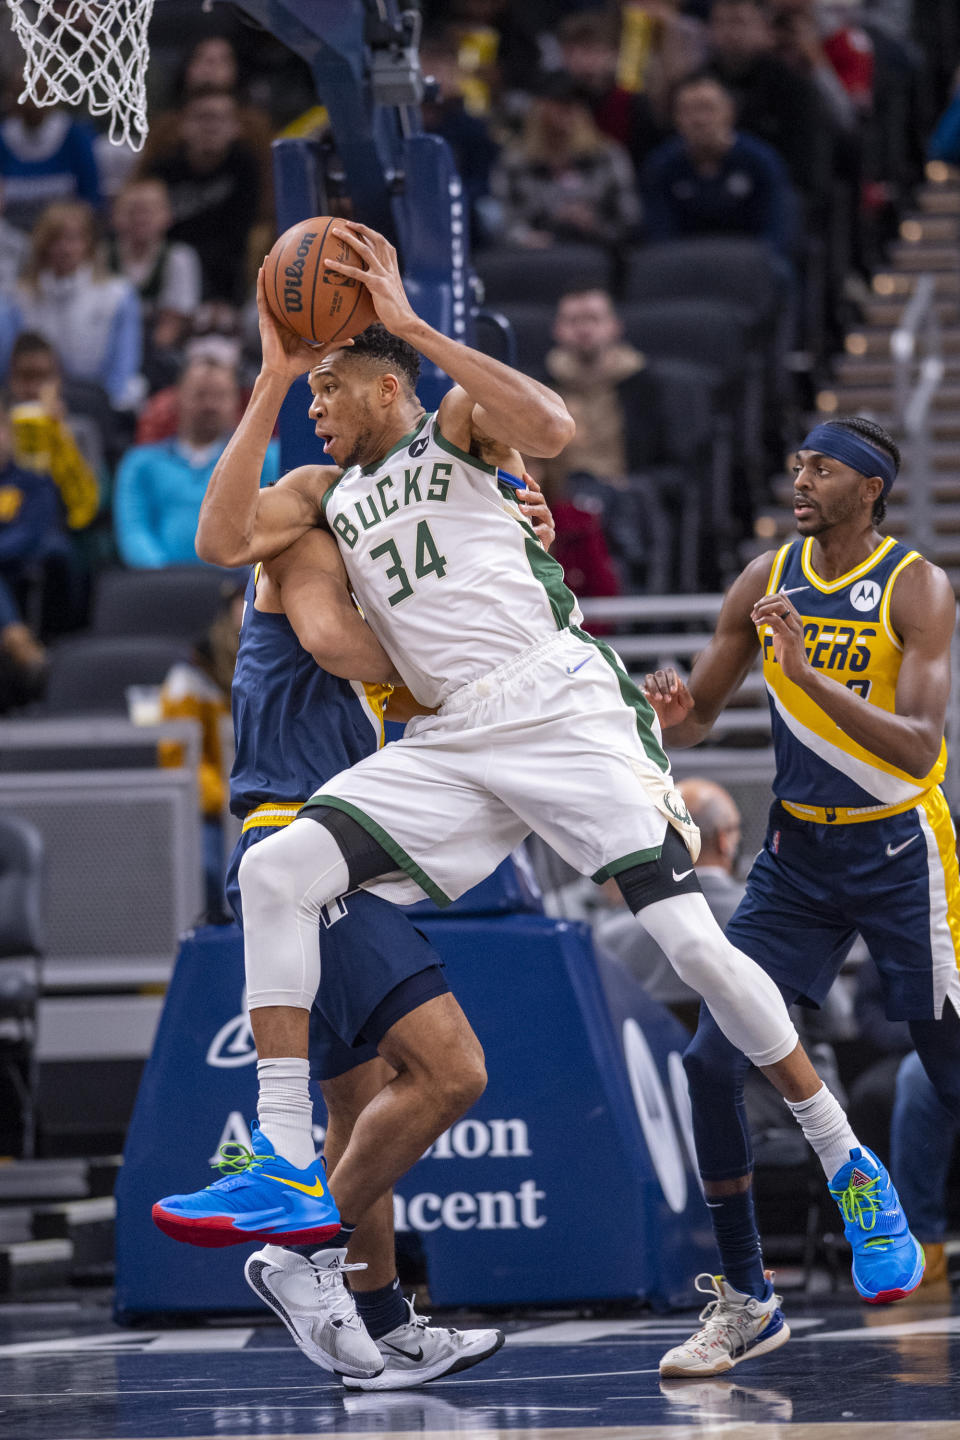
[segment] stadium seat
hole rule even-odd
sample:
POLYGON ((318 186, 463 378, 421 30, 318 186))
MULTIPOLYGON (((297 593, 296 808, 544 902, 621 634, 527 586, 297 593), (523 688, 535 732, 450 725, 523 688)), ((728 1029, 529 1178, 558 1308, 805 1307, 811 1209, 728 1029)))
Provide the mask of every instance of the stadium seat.
POLYGON ((484 304, 496 308, 509 302, 537 301, 553 305, 561 295, 572 288, 611 288, 611 261, 609 252, 600 247, 587 245, 556 245, 544 250, 500 249, 480 252, 475 261, 475 268, 484 286, 484 304))
POLYGON ((0 1087, 0 1112, 4 1117, 0 1132, 0 1150, 7 1153, 16 1148, 27 1159, 35 1154, 36 1016, 40 985, 39 959, 42 955, 41 890, 43 858, 43 841, 35 826, 15 815, 0 816, 0 1087), (19 1111, 19 1134, 14 1136, 14 1125, 6 1102, 10 1095, 19 1111))
POLYGON ((127 637, 81 637, 64 641, 51 651, 48 688, 41 712, 46 715, 127 714, 127 687, 135 685, 161 685, 172 666, 187 657, 188 647, 184 642, 168 637, 138 635, 127 637))
POLYGON ((543 377, 545 358, 552 344, 552 329, 555 307, 552 302, 522 302, 515 301, 505 303, 496 307, 511 324, 516 345, 516 366, 523 372, 539 377, 543 377))
POLYGON ((702 237, 649 246, 631 251, 627 261, 623 297, 625 302, 663 301, 677 299, 719 301, 738 306, 752 329, 771 330, 787 294, 788 276, 785 265, 763 244, 754 241, 724 237, 702 237))
POLYGON ((93 605, 91 633, 98 636, 165 636, 190 639, 199 634, 211 623, 221 602, 225 580, 229 573, 199 566, 179 566, 162 569, 114 570, 105 572, 99 579, 93 605))
POLYGON ((674 298, 624 304, 619 310, 627 339, 650 357, 697 363, 713 370, 718 384, 736 387, 743 382, 747 327, 741 308, 724 302, 689 298, 674 298))
MULTIPOLYGON (((651 358, 696 364, 712 389, 716 414, 734 427, 739 438, 737 454, 731 456, 731 471, 740 470, 747 478, 746 504, 740 507, 740 522, 747 523, 755 507, 764 478, 764 451, 763 436, 765 351, 758 341, 751 342, 748 320, 740 306, 726 302, 691 299, 678 299, 627 304, 620 309, 627 338, 651 358)), ((714 489, 710 523, 718 538, 730 529, 731 492, 714 489)))

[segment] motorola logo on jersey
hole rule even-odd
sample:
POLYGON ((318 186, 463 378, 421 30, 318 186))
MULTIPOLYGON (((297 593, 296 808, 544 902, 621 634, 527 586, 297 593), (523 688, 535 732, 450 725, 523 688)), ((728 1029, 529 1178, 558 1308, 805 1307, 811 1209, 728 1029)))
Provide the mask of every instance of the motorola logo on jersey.
POLYGON ((876 608, 881 598, 881 588, 877 582, 873 580, 867 579, 856 582, 851 588, 849 597, 851 605, 857 610, 866 613, 876 608))
POLYGON ((429 436, 422 436, 413 441, 408 448, 408 455, 412 458, 417 458, 424 453, 429 443, 429 436))

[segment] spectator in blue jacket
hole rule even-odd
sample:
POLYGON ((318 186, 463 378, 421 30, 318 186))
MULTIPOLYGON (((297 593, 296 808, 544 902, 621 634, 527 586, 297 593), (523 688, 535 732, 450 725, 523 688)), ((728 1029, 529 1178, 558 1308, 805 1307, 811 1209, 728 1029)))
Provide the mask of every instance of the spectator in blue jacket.
MULTIPOLYGON (((127 566, 147 568, 199 563, 194 546, 199 511, 213 468, 225 448, 237 419, 238 385, 235 370, 214 358, 204 357, 189 361, 178 384, 178 429, 176 437, 156 444, 133 446, 124 457, 117 472, 114 502, 115 534, 120 555, 127 566)), ((279 453, 276 441, 270 444, 260 483, 273 484, 279 474, 279 453)))
POLYGON ((24 82, 21 73, 13 78, 5 93, 4 118, 0 124, 0 176, 4 189, 4 209, 6 221, 23 231, 29 231, 47 206, 57 200, 81 199, 98 208, 101 199, 93 132, 88 126, 74 119, 68 110, 57 107, 39 107, 31 100, 16 102, 24 82))
POLYGON ((795 239, 795 200, 785 165, 774 149, 762 141, 735 131, 733 99, 724 86, 711 75, 698 74, 681 81, 674 92, 673 115, 677 135, 656 148, 648 158, 641 175, 646 235, 653 241, 698 235, 739 235, 767 241, 776 253, 788 259, 793 252, 795 239))

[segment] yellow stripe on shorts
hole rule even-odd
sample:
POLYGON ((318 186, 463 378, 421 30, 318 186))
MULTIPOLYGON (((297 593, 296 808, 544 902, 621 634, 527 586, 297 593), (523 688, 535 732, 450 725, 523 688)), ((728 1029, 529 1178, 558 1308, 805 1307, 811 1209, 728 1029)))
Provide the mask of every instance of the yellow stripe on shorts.
POLYGON ((933 789, 918 802, 918 808, 922 809, 935 839, 942 867, 946 900, 946 919, 952 941, 955 962, 960 970, 960 871, 956 850, 956 836, 947 800, 938 786, 933 789))
POLYGON ((266 802, 252 809, 245 818, 242 825, 242 834, 253 828, 279 828, 290 824, 302 807, 302 802, 266 802))

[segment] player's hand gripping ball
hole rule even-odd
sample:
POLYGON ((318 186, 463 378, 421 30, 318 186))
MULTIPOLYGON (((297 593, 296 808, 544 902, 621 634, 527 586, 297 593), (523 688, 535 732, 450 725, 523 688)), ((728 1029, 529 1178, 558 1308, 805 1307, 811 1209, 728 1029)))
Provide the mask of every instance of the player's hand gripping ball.
POLYGON ((299 222, 279 237, 264 261, 264 278, 267 303, 278 321, 308 341, 319 343, 337 343, 358 334, 377 319, 369 291, 363 283, 324 265, 325 258, 367 268, 355 249, 348 241, 332 233, 331 227, 339 223, 337 217, 321 216, 299 222))

